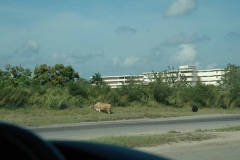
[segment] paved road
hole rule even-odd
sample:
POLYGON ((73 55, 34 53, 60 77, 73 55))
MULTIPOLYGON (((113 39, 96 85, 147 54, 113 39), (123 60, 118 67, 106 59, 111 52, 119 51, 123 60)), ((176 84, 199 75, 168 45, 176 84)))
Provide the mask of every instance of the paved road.
MULTIPOLYGON (((59 140, 63 139, 70 140, 78 140, 91 138, 104 136, 109 135, 123 135, 136 134, 159 133, 165 133, 172 130, 183 131, 193 131, 196 129, 210 129, 234 126, 240 125, 240 114, 233 114, 231 115, 209 115, 191 116, 171 118, 150 119, 130 120, 115 121, 101 122, 90 122, 75 124, 61 125, 57 125, 38 127, 29 127, 29 129, 33 131, 41 137, 47 139, 59 140)), ((199 160, 203 159, 216 160, 222 160, 229 159, 238 160, 240 156, 240 134, 233 136, 226 136, 232 138, 231 140, 227 141, 218 142, 214 139, 206 142, 191 142, 191 144, 197 143, 194 145, 182 145, 181 143, 165 146, 161 146, 153 148, 142 149, 140 150, 160 155, 174 159, 183 160, 199 160)))
POLYGON ((85 139, 104 136, 109 135, 116 135, 137 134, 156 133, 160 133, 167 132, 171 130, 186 131, 192 131, 196 129, 208 129, 233 126, 240 124, 240 114, 234 114, 232 115, 209 115, 191 116, 171 118, 150 119, 130 120, 115 121, 103 122, 89 122, 76 124, 56 126, 36 127, 31 127, 29 128, 40 136, 46 139, 59 139, 76 140, 85 139))

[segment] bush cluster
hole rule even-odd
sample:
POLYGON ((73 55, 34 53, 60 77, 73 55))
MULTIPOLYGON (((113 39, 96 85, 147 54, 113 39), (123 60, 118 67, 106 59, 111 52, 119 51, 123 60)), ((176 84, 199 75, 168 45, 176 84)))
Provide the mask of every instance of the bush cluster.
POLYGON ((196 86, 189 86, 184 75, 173 75, 169 74, 166 76, 166 72, 158 73, 153 72, 154 79, 151 83, 145 84, 134 80, 129 81, 128 85, 124 85, 120 88, 110 88, 107 84, 102 81, 100 74, 95 74, 96 81, 92 80, 88 81, 79 77, 70 66, 66 67, 62 65, 55 65, 55 67, 49 67, 45 65, 37 66, 35 70, 36 75, 31 78, 31 70, 20 67, 7 65, 5 71, 0 70, 0 108, 7 108, 12 109, 22 107, 40 107, 52 109, 65 109, 69 108, 89 106, 89 104, 101 101, 110 103, 114 106, 119 106, 123 107, 130 106, 137 103, 147 106, 153 102, 178 107, 189 107, 196 104, 199 108, 206 107, 220 107, 226 109, 232 107, 240 107, 240 66, 229 64, 225 69, 225 73, 218 85, 205 85, 198 82, 196 86))

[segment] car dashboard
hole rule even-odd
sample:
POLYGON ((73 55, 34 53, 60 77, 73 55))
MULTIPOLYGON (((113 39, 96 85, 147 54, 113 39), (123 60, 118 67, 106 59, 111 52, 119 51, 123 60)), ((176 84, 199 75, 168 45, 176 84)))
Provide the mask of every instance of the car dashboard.
POLYGON ((40 159, 49 160, 62 160, 85 159, 90 159, 90 158, 103 160, 114 159, 118 160, 122 159, 126 159, 131 160, 131 159, 146 160, 166 160, 167 158, 162 157, 139 151, 132 149, 114 145, 103 144, 99 143, 87 142, 76 141, 62 140, 45 140, 41 138, 29 130, 22 127, 16 125, 3 122, 0 122, 0 159, 2 160, 9 159, 7 160, 19 159, 17 160, 25 159, 34 159, 38 160, 40 159))

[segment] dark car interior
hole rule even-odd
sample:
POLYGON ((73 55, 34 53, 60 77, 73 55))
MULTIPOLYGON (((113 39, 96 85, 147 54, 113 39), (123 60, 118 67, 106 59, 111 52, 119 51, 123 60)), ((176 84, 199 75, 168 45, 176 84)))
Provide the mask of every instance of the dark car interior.
POLYGON ((25 160, 30 159, 37 160, 41 159, 48 160, 61 160, 68 159, 66 160, 79 159, 100 159, 104 160, 109 159, 130 159, 141 160, 145 159, 152 160, 165 160, 166 158, 146 153, 123 147, 111 145, 96 143, 76 141, 69 141, 65 140, 57 141, 50 141, 44 140, 29 130, 19 126, 10 123, 0 122, 0 159, 3 160, 7 159, 10 160, 23 159, 25 160))

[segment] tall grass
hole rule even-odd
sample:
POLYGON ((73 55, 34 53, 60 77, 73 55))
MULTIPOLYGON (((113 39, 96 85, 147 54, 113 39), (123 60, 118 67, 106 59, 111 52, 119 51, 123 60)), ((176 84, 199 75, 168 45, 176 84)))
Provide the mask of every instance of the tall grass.
POLYGON ((85 141, 103 143, 107 144, 116 145, 132 148, 141 147, 151 147, 166 144, 173 143, 177 143, 183 141, 188 141, 186 142, 193 141, 199 141, 211 139, 217 137, 216 135, 206 134, 199 133, 195 132, 191 133, 175 133, 159 134, 139 135, 134 135, 116 136, 112 136, 95 138, 88 140, 85 141))
POLYGON ((141 105, 150 106, 154 104, 162 104, 166 106, 168 105, 180 108, 195 105, 201 108, 223 108, 223 109, 240 107, 240 96, 239 71, 233 74, 228 75, 234 69, 231 69, 226 75, 225 79, 222 84, 218 86, 201 84, 200 82, 195 86, 189 86, 185 76, 171 72, 153 73, 154 80, 147 85, 133 79, 129 80, 128 85, 122 85, 122 87, 113 89, 103 82, 96 85, 92 85, 87 81, 80 78, 76 81, 70 81, 62 85, 41 85, 40 83, 36 83, 36 80, 28 78, 28 83, 13 83, 12 81, 20 80, 22 79, 10 78, 4 76, 0 77, 0 108, 4 108, 13 109, 25 107, 35 107, 53 110, 60 110, 86 106, 99 101, 110 103, 114 106, 119 106, 124 107, 134 105, 141 105))
POLYGON ((201 108, 232 108, 240 106, 240 97, 233 98, 229 92, 220 90, 218 86, 198 84, 193 87, 186 87, 181 89, 172 87, 163 82, 153 82, 148 85, 140 84, 133 84, 125 85, 120 88, 113 89, 106 85, 104 86, 94 86, 84 83, 70 83, 67 85, 62 87, 37 85, 15 86, 7 84, 1 84, 0 97, 0 108, 9 108, 9 109, 25 107, 36 107, 57 110, 88 106, 92 103, 99 101, 110 103, 114 106, 122 106, 120 107, 130 106, 134 104, 149 106, 153 104, 158 104, 169 105, 177 107, 189 107, 194 104, 201 108))

